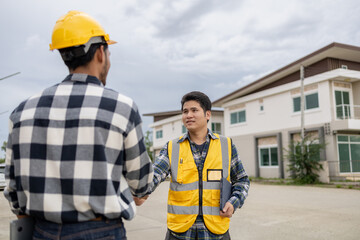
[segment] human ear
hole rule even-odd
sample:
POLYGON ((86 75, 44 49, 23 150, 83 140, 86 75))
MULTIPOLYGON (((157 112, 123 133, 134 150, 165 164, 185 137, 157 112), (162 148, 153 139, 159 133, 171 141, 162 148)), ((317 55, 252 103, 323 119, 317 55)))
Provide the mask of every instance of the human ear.
POLYGON ((207 110, 205 116, 207 120, 210 120, 211 115, 211 111, 208 110, 208 112, 207 110))

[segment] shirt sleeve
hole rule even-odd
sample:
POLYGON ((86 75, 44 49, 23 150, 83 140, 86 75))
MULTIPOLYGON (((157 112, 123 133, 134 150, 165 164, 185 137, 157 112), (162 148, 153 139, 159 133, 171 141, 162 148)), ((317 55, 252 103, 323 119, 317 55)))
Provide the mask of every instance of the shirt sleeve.
POLYGON ((232 151, 231 168, 230 172, 231 176, 232 188, 232 194, 229 200, 228 200, 234 207, 234 211, 239 208, 241 208, 248 194, 250 183, 248 176, 245 171, 243 167, 243 165, 238 155, 237 150, 234 144, 232 144, 232 151))
POLYGON ((5 176, 7 183, 7 185, 4 190, 4 194, 5 198, 9 201, 12 212, 17 215, 22 215, 26 214, 22 212, 20 208, 18 200, 15 175, 14 168, 13 146, 12 142, 11 133, 12 135, 13 124, 11 120, 9 122, 9 134, 7 143, 6 147, 5 168, 5 176))
POLYGON ((127 134, 124 141, 125 151, 125 162, 124 175, 129 185, 131 191, 133 195, 139 197, 143 197, 148 192, 150 188, 150 184, 153 178, 153 169, 150 158, 147 153, 142 130, 141 123, 141 118, 139 113, 135 104, 134 103, 130 117, 128 129, 127 134))
POLYGON ((168 142, 161 150, 158 157, 157 157, 153 166, 154 170, 154 175, 153 180, 151 184, 150 193, 154 191, 158 186, 159 184, 165 180, 170 173, 170 162, 168 154, 168 142))

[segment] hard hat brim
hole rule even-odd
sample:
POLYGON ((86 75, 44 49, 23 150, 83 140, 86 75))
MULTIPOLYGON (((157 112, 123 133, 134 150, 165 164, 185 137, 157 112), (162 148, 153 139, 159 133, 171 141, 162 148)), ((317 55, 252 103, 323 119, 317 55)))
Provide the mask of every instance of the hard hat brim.
POLYGON ((105 42, 109 45, 118 43, 117 42, 112 40, 111 40, 109 40, 105 42))

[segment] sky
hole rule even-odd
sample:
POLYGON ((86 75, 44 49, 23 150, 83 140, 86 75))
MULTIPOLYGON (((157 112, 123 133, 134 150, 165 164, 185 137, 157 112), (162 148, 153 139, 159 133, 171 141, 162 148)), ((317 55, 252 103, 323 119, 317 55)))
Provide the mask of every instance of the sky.
MULTIPOLYGON (((0 142, 6 141, 8 133, 8 117, 20 102, 63 80, 69 72, 56 51, 49 51, 49 45, 53 28, 57 19, 71 10, 83 11, 98 20, 110 37, 119 43, 110 46, 111 66, 106 86, 134 99, 139 108, 141 114, 180 109, 180 99, 185 93, 197 90, 205 93, 214 101, 288 64, 333 42, 360 46, 360 4, 355 0, 168 0, 64 0, 60 1, 42 0, 15 0, 2 1, 0 11, 0 46, 2 55, 0 59, 0 79, 16 72, 22 73, 0 81, 0 142)), ((148 130, 153 117, 143 117, 143 131, 148 130)))

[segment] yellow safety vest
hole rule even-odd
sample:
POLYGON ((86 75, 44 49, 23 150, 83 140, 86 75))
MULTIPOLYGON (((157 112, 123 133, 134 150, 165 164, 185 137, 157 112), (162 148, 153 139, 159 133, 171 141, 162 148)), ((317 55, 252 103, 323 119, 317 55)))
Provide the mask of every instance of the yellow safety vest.
POLYGON ((211 139, 207 155, 202 170, 198 171, 195 161, 193 157, 189 141, 178 142, 181 138, 168 142, 168 153, 170 161, 171 175, 170 185, 168 197, 168 207, 167 222, 169 230, 179 233, 186 232, 194 223, 199 213, 203 215, 204 222, 208 230, 215 234, 224 234, 229 228, 230 218, 220 216, 220 181, 222 177, 230 182, 231 148, 231 139, 215 134, 219 139, 211 139))

